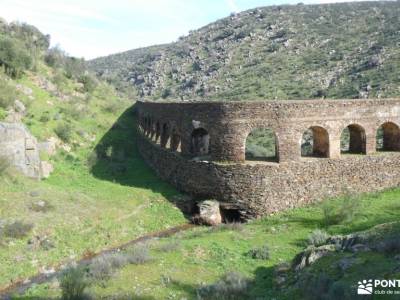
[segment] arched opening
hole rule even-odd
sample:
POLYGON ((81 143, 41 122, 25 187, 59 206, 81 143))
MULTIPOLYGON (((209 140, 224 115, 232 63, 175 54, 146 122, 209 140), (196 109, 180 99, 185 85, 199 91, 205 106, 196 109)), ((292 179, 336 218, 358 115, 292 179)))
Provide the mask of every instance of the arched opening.
POLYGON ((386 122, 379 127, 377 131, 376 140, 376 149, 379 151, 400 151, 400 128, 394 123, 390 122, 386 122))
POLYGON ((171 136, 171 141, 170 146, 171 150, 180 152, 180 148, 181 138, 179 134, 176 129, 175 127, 172 131, 171 136))
POLYGON ((154 140, 154 135, 155 137, 156 131, 155 126, 153 118, 152 117, 150 124, 150 139, 153 140, 154 140))
POLYGON ((366 136, 364 128, 357 124, 351 124, 345 128, 342 132, 341 137, 341 152, 345 154, 347 153, 356 154, 366 154, 366 136))
POLYGON ((301 155, 305 157, 325 157, 325 158, 329 157, 329 136, 327 130, 322 127, 318 126, 311 127, 303 133, 301 147, 301 155))
POLYGON ((193 131, 191 135, 191 154, 195 156, 201 156, 208 155, 209 153, 209 146, 210 138, 208 132, 203 128, 198 128, 194 130, 193 131))
POLYGON ((155 134, 155 138, 154 142, 157 143, 159 142, 159 139, 161 135, 161 127, 159 122, 156 123, 155 134))
POLYGON ((146 117, 145 120, 145 134, 146 136, 150 136, 151 128, 151 121, 149 117, 146 117))
POLYGON ((266 128, 258 128, 251 131, 246 140, 245 155, 246 160, 262 161, 266 161, 279 162, 279 158, 278 143, 276 135, 272 129, 266 128))
POLYGON ((169 127, 167 123, 164 123, 162 129, 161 135, 160 144, 162 148, 167 148, 167 146, 169 139, 169 135, 170 135, 169 131, 169 127))

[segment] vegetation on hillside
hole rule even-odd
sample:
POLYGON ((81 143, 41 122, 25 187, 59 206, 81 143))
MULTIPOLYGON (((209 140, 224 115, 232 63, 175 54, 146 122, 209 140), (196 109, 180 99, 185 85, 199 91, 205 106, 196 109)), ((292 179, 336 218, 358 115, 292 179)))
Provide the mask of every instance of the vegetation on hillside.
POLYGON ((114 87, 98 79, 85 69, 83 60, 70 57, 58 48, 48 49, 49 37, 40 33, 35 27, 25 24, 0 22, 0 119, 24 123, 38 140, 55 145, 57 151, 42 150, 41 156, 52 163, 55 170, 48 179, 37 181, 25 178, 15 173, 9 163, 0 159, 0 290, 18 281, 23 280, 40 272, 51 272, 56 268, 105 249, 120 245, 147 233, 164 229, 187 222, 184 216, 169 200, 178 193, 167 184, 160 181, 156 177, 140 158, 135 145, 135 125, 132 107, 133 102, 115 91, 114 87))
POLYGON ((256 8, 224 18, 192 32, 174 43, 135 50, 96 59, 89 62, 89 67, 110 82, 118 82, 120 87, 132 86, 140 97, 155 99, 188 99, 237 100, 274 99, 345 98, 395 97, 400 93, 400 51, 398 45, 400 41, 398 33, 400 29, 400 1, 383 1, 381 2, 364 2, 321 5, 285 5, 256 8))

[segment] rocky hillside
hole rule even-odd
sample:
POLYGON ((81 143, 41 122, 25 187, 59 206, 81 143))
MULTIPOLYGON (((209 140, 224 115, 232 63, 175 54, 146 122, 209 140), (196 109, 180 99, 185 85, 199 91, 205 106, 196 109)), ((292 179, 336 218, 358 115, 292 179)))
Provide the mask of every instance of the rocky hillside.
POLYGON ((400 92, 400 2, 366 2, 323 5, 310 5, 274 6, 252 9, 220 20, 192 32, 174 43, 133 50, 89 61, 89 66, 104 78, 116 83, 122 88, 133 86, 139 96, 147 98, 186 99, 227 99, 231 100, 252 99, 354 98, 383 97, 398 96, 400 92))

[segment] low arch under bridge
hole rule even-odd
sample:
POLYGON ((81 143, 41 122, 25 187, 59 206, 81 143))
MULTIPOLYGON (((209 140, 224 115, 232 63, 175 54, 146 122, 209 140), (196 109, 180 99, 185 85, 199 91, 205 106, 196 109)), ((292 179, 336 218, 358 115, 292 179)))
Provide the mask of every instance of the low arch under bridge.
POLYGON ((146 161, 161 177, 174 185, 181 191, 192 194, 200 199, 214 198, 239 210, 244 218, 258 216, 349 192, 369 192, 400 185, 400 99, 330 100, 214 102, 137 102, 138 125, 142 137, 139 143, 139 150, 146 161), (257 157, 247 158, 246 142, 253 132, 261 129, 270 129, 271 159, 257 160, 257 157))

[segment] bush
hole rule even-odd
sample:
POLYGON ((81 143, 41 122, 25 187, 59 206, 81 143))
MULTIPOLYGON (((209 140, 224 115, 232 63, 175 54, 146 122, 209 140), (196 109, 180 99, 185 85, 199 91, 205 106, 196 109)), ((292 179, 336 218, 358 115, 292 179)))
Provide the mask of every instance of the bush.
POLYGON ((360 203, 359 198, 350 195, 346 195, 340 200, 334 201, 327 201, 322 205, 323 217, 323 222, 325 226, 333 225, 347 222, 352 222, 359 209, 360 203), (336 205, 337 201, 338 201, 339 205, 336 205))
POLYGON ((67 269, 61 274, 60 285, 62 292, 62 300, 77 300, 86 299, 84 292, 88 285, 88 282, 83 269, 78 267, 72 267, 67 269))
POLYGON ((58 47, 57 46, 48 50, 44 58, 46 64, 52 67, 60 67, 64 65, 66 60, 66 55, 64 51, 58 47))
POLYGON ((111 262, 108 258, 107 256, 102 256, 95 258, 91 263, 89 268, 89 272, 90 276, 97 280, 107 280, 111 277, 112 271, 113 273, 111 262))
POLYGON ((72 128, 70 124, 63 122, 65 123, 59 123, 55 129, 54 130, 56 134, 61 140, 65 142, 69 142, 71 138, 72 134, 72 128))
POLYGON ((21 76, 24 71, 30 68, 32 64, 32 60, 28 52, 26 51, 24 46, 18 40, 11 38, 5 37, 0 35, 0 66, 3 66, 7 74, 15 78, 21 76))
POLYGON ((13 104, 17 96, 17 94, 15 88, 2 78, 0 76, 0 107, 6 109, 13 104))
POLYGON ((221 300, 225 300, 248 299, 246 297, 249 285, 249 280, 241 274, 236 272, 232 272, 224 275, 221 280, 213 284, 209 285, 202 286, 197 289, 197 295, 198 299, 203 300, 211 300, 215 299, 221 300))
POLYGON ((352 299, 351 295, 349 292, 349 287, 340 282, 334 281, 330 276, 323 272, 315 274, 308 273, 300 280, 299 285, 301 289, 303 295, 306 299, 315 300, 325 299, 326 300, 333 300, 340 299, 347 300, 352 299))
POLYGON ((308 237, 307 241, 308 245, 320 246, 324 244, 329 237, 329 235, 324 231, 317 229, 318 230, 314 230, 308 237))
POLYGON ((86 74, 79 77, 78 81, 84 85, 84 91, 90 93, 92 93, 95 89, 97 86, 97 81, 93 76, 89 74, 86 74))
POLYGON ((173 240, 173 241, 163 244, 160 246, 159 246, 158 250, 162 252, 172 252, 178 250, 181 246, 180 242, 177 240, 173 240))
POLYGON ((3 229, 3 233, 5 237, 20 239, 26 237, 32 229, 33 228, 33 224, 21 222, 22 221, 15 221, 12 223, 6 224, 3 229))
POLYGON ((270 258, 270 253, 268 245, 264 244, 266 245, 264 245, 260 247, 251 249, 248 253, 248 257, 249 256, 254 259, 257 259, 266 260, 270 258))
POLYGON ((91 262, 89 269, 89 275, 97 280, 108 280, 112 275, 115 269, 123 267, 129 263, 127 256, 123 253, 115 253, 111 254, 107 254, 96 258, 91 262))
POLYGON ((377 247, 377 251, 387 253, 387 254, 398 253, 400 252, 400 241, 398 237, 389 237, 378 243, 377 247))
POLYGON ((126 252, 127 261, 130 263, 135 264, 143 264, 151 260, 152 259, 150 255, 149 248, 147 244, 139 244, 134 247, 126 252))

